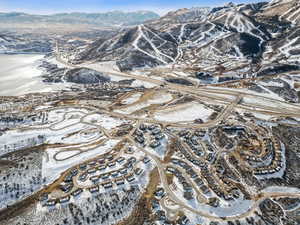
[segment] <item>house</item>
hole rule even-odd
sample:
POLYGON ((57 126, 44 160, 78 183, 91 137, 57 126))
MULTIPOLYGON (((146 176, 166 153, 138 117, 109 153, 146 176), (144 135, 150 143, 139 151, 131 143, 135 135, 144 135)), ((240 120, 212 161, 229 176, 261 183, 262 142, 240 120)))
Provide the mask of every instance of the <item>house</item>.
POLYGON ((73 181, 73 177, 72 174, 70 174, 66 175, 66 177, 64 178, 64 182, 69 183, 73 181))
POLYGON ((63 192, 67 193, 67 192, 71 191, 71 190, 73 187, 73 183, 70 183, 62 185, 61 184, 60 188, 63 192))
POLYGON ((78 196, 84 191, 80 188, 76 190, 72 193, 72 196, 76 197, 74 196, 78 196))
POLYGON ((137 161, 135 157, 130 157, 128 160, 128 162, 135 163, 137 161))
POLYGON ((187 130, 183 130, 181 131, 180 131, 178 135, 181 137, 185 137, 188 133, 189 135, 189 131, 187 130))
POLYGON ((99 187, 98 186, 94 186, 94 187, 89 188, 89 190, 91 193, 95 193, 99 191, 99 187))
POLYGON ((78 174, 78 170, 79 169, 75 168, 71 170, 71 174, 72 176, 76 176, 78 174))
POLYGON ((186 191, 192 191, 192 186, 186 182, 183 182, 182 185, 183 185, 183 189, 186 191))
POLYGON ((143 132, 137 129, 136 131, 135 129, 135 135, 139 136, 143 136, 143 132))
POLYGON ((95 183, 99 182, 100 178, 100 177, 96 175, 97 176, 94 176, 90 177, 90 180, 94 183, 95 183))
POLYGON ((116 166, 116 162, 111 162, 107 165, 110 167, 112 167, 116 166))
POLYGON ((119 164, 120 163, 124 162, 125 158, 124 157, 120 157, 116 160, 119 164))
POLYGON ((203 186, 200 186, 201 191, 205 194, 208 194, 210 192, 209 188, 205 185, 201 185, 203 186))
POLYGON ((179 160, 177 159, 171 159, 172 163, 175 163, 173 164, 178 165, 179 164, 179 160))
POLYGON ((160 146, 161 143, 156 140, 152 140, 154 141, 151 141, 150 146, 151 148, 155 148, 159 146, 160 146))
POLYGON ((99 158, 98 163, 101 165, 105 164, 105 159, 100 159, 99 158))
POLYGON ((193 198, 193 193, 189 191, 185 191, 183 195, 184 198, 188 200, 192 200, 193 198))
POLYGON ((176 169, 172 167, 167 167, 166 171, 172 174, 175 174, 176 169))
POLYGON ((165 192, 163 188, 158 188, 154 193, 155 196, 158 197, 163 197, 165 194, 165 192))
POLYGON ((152 123, 149 127, 148 125, 148 129, 151 130, 155 129, 157 126, 153 124, 152 123))
POLYGON ((156 135, 155 134, 155 139, 158 140, 160 140, 164 138, 165 137, 164 134, 160 133, 156 135))
POLYGON ((147 129, 147 125, 143 124, 141 124, 139 128, 140 130, 145 131, 147 129))
POLYGON ((126 182, 123 181, 125 180, 121 178, 122 179, 116 179, 115 182, 118 186, 122 185, 126 182))
POLYGON ((119 176, 119 171, 115 171, 111 173, 111 176, 114 177, 114 178, 119 176))
POLYGON ((112 188, 113 186, 112 182, 108 182, 101 185, 106 189, 112 188))
POLYGON ((157 135, 161 133, 161 132, 160 128, 157 127, 151 131, 152 136, 153 135, 157 135))
POLYGON ((96 165, 96 161, 92 161, 87 164, 90 166, 95 166, 96 165))
POLYGON ((52 199, 50 201, 49 199, 46 203, 46 206, 51 207, 56 205, 56 200, 52 199))
POLYGON ((160 205, 158 200, 154 198, 151 202, 151 205, 154 210, 159 208, 160 205))
POLYGON ((84 173, 80 175, 79 178, 80 181, 83 182, 87 180, 87 175, 88 177, 87 173, 84 173))
POLYGON ((59 199, 59 203, 62 203, 60 204, 64 203, 69 202, 70 198, 70 196, 67 196, 59 199))
POLYGON ((145 140, 144 137, 140 136, 137 136, 135 139, 138 143, 143 144, 145 140))
POLYGON ((94 168, 90 168, 92 169, 88 169, 87 172, 88 174, 92 174, 96 173, 96 169, 94 168))
POLYGON ((150 162, 151 161, 148 157, 144 157, 143 160, 144 163, 146 164, 150 162))
POLYGON ((79 167, 80 170, 85 170, 87 167, 87 165, 85 164, 80 164, 79 167))
POLYGON ((201 179, 200 177, 196 177, 198 178, 194 179, 194 181, 197 185, 199 187, 203 185, 204 183, 201 179))
POLYGON ((189 219, 184 215, 183 216, 179 218, 178 223, 180 225, 185 225, 189 223, 189 219))
POLYGON ((135 179, 136 178, 132 175, 130 175, 126 177, 126 180, 129 182, 133 182, 135 179))
POLYGON ((102 166, 97 167, 97 170, 102 171, 106 169, 106 165, 102 165, 102 166))
POLYGON ((49 198, 48 193, 44 193, 40 196, 39 200, 41 201, 45 201, 48 200, 48 196, 49 198))
POLYGON ((123 168, 119 171, 121 175, 122 173, 123 175, 127 174, 127 168, 123 168))
POLYGON ((109 154, 105 156, 106 159, 110 161, 113 160, 114 156, 111 154, 109 154))
POLYGON ((138 168, 135 170, 135 174, 139 176, 139 175, 143 173, 145 171, 142 169, 138 168))
POLYGON ((102 180, 105 180, 109 179, 110 175, 109 173, 105 173, 107 174, 102 174, 101 176, 102 180))

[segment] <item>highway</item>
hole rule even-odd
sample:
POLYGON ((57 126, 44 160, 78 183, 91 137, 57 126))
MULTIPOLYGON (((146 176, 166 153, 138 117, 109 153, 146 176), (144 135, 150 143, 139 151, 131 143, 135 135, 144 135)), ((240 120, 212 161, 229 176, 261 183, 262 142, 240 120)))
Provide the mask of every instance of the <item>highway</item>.
POLYGON ((202 87, 187 86, 171 83, 164 81, 140 75, 136 75, 131 73, 117 71, 112 68, 110 69, 107 68, 94 62, 89 62, 81 64, 76 65, 66 62, 61 58, 59 54, 56 54, 57 61, 69 67, 83 67, 95 70, 102 73, 114 75, 126 78, 135 79, 141 81, 150 83, 154 85, 161 86, 165 89, 170 90, 174 90, 181 93, 186 94, 190 94, 199 98, 205 98, 218 101, 224 104, 232 104, 232 99, 236 99, 242 96, 251 100, 247 103, 243 102, 243 99, 240 99, 239 103, 234 106, 251 111, 277 116, 289 116, 300 117, 300 104, 288 103, 281 100, 268 97, 268 96, 251 93, 244 90, 239 90, 226 88, 217 88, 212 86, 202 87), (229 98, 225 96, 231 96, 232 98, 228 99, 229 98))

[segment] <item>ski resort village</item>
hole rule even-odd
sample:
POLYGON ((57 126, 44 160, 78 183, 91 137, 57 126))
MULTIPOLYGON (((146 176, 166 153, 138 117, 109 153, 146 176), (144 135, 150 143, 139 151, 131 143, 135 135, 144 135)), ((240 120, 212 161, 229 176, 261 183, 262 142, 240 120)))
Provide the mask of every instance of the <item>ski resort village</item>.
POLYGON ((182 9, 170 12, 164 16, 130 25, 119 25, 99 31, 70 32, 58 35, 45 34, 43 41, 37 43, 33 34, 23 34, 22 44, 16 34, 0 38, 1 49, 11 53, 28 41, 28 46, 38 46, 43 49, 52 49, 32 63, 41 74, 16 89, 19 94, 5 94, 0 96, 0 225, 11 225, 300 225, 300 219, 300 57, 300 6, 297 0, 275 0, 250 4, 227 4, 221 7, 182 9), (27 90, 34 84, 39 91, 27 90))

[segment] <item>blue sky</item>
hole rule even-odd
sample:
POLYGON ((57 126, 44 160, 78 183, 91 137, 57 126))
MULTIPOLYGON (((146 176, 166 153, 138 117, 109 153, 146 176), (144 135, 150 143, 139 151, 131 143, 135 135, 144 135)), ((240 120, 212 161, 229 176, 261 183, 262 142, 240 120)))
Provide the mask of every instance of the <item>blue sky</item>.
MULTIPOLYGON (((149 0, 145 1, 137 0, 0 0, 0 11, 4 12, 13 11, 21 11, 31 13, 37 13, 44 14, 64 12, 101 12, 117 10, 129 11, 142 10, 152 10, 162 14, 170 10, 187 7, 188 8, 196 6, 218 6, 230 1, 222 0, 149 0)), ((263 1, 261 0, 230 0, 235 3, 256 2, 263 1)))

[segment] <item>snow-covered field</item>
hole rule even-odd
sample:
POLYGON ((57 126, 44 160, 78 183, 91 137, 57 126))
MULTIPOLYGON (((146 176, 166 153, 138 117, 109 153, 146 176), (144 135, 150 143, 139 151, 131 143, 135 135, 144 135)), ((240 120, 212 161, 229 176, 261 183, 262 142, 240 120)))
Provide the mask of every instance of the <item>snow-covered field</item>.
POLYGON ((122 124, 128 122, 128 121, 117 118, 114 118, 105 114, 94 113, 96 114, 91 114, 87 116, 82 120, 85 122, 87 122, 98 125, 104 128, 109 130, 121 125, 122 124))
MULTIPOLYGON (((147 100, 125 107, 116 110, 114 111, 119 113, 126 114, 130 114, 138 110, 140 110, 154 104, 163 104, 171 101, 173 98, 172 94, 168 93, 162 93, 158 92, 151 95, 147 100)), ((131 101, 130 97, 128 101, 131 101)))
POLYGON ((193 120, 201 118, 203 121, 207 121, 208 117, 214 112, 213 110, 206 107, 205 106, 195 102, 194 103, 190 103, 179 106, 178 106, 164 110, 158 111, 154 114, 154 118, 160 121, 173 122, 193 121, 193 120))
POLYGON ((75 165, 79 164, 84 161, 97 156, 97 155, 102 154, 108 152, 117 144, 118 140, 109 140, 102 145, 94 149, 89 151, 83 152, 79 155, 77 151, 66 151, 57 155, 60 160, 63 160, 61 161, 56 161, 54 157, 61 149, 47 149, 45 157, 43 157, 42 172, 43 179, 44 178, 46 178, 48 184, 52 182, 59 177, 61 173, 75 165))
POLYGON ((129 97, 122 100, 121 103, 123 104, 127 104, 125 105, 130 104, 131 104, 139 100, 139 99, 142 95, 142 93, 135 93, 129 96, 129 97))
POLYGON ((1 78, 0 87, 0 96, 2 95, 16 96, 36 92, 47 92, 55 90, 59 90, 63 87, 59 84, 47 84, 43 83, 41 78, 42 70, 38 69, 39 60, 41 60, 45 55, 30 54, 4 55, 0 54, 0 80, 1 78))

